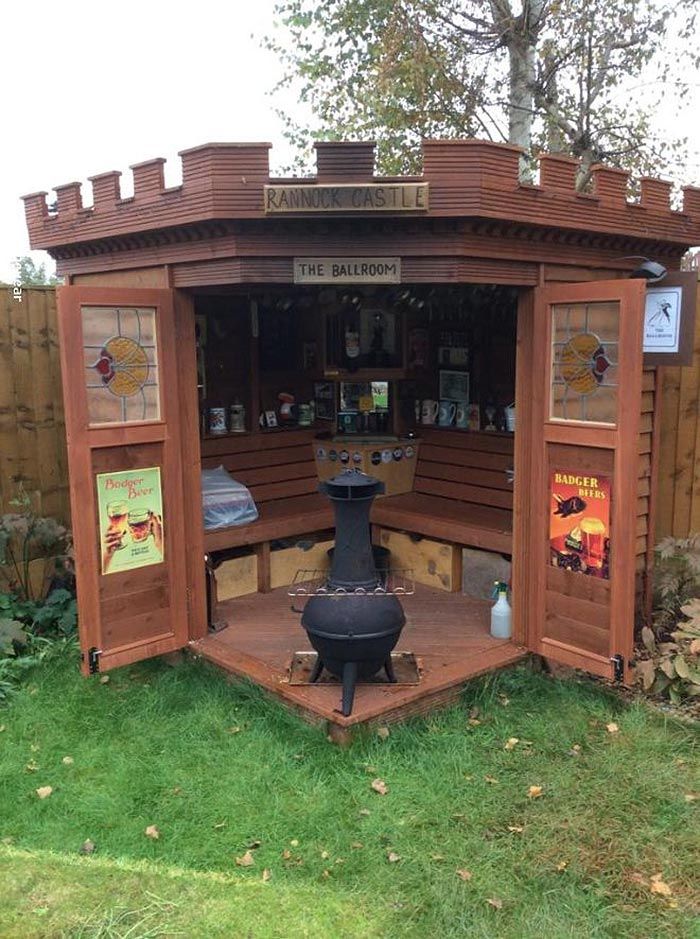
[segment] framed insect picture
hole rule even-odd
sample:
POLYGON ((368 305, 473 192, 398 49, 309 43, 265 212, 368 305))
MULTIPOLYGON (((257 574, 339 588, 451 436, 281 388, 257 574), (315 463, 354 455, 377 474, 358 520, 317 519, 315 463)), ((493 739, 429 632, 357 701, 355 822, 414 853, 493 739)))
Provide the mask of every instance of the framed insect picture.
POLYGON ((439 375, 439 398, 457 402, 469 403, 469 373, 464 371, 440 370, 439 375))

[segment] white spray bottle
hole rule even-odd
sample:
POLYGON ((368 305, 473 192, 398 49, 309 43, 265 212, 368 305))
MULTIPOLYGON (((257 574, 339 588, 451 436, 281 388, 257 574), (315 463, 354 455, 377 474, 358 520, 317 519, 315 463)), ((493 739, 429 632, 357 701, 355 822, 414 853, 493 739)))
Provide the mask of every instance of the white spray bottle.
POLYGON ((508 587, 506 583, 496 581, 493 595, 498 597, 491 610, 491 624, 490 631, 492 637, 502 639, 509 639, 512 635, 512 610, 507 598, 508 587))

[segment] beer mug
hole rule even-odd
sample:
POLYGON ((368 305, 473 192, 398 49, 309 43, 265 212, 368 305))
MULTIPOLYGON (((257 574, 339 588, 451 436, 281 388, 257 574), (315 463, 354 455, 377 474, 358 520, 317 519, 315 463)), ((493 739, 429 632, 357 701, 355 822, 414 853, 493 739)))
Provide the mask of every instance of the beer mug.
POLYGON ((583 517, 580 523, 582 550, 582 559, 589 568, 601 569, 603 567, 606 530, 606 526, 602 520, 592 517, 583 517))
POLYGON ((117 549, 124 547, 122 540, 128 529, 128 507, 126 502, 120 501, 107 503, 107 513, 109 520, 108 534, 118 535, 120 539, 117 549))
POLYGON ((461 402, 456 405, 455 423, 458 428, 467 429, 469 425, 469 418, 468 405, 465 403, 461 402))
POLYGON ((426 425, 434 425, 438 416, 439 408, 439 402, 431 399, 427 399, 422 402, 421 418, 421 422, 426 425))
POLYGON ((147 509, 134 509, 128 513, 128 527, 133 543, 144 542, 149 536, 151 532, 151 512, 147 509))
POLYGON ((455 419, 457 407, 455 402, 447 400, 441 400, 439 403, 438 422, 439 426, 444 427, 451 426, 455 419))

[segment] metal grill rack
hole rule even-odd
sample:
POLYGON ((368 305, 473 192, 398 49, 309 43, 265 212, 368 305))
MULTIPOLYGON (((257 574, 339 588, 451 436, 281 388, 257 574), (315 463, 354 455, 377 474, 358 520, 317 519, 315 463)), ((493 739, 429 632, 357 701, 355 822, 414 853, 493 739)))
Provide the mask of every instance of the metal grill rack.
POLYGON ((296 598, 307 598, 313 596, 326 596, 330 598, 355 597, 363 596, 368 598, 385 597, 391 595, 400 597, 414 595, 415 587, 412 569, 390 569, 385 573, 384 583, 372 589, 358 588, 345 588, 341 587, 333 588, 328 585, 329 570, 298 569, 293 581, 288 590, 288 596, 296 598))

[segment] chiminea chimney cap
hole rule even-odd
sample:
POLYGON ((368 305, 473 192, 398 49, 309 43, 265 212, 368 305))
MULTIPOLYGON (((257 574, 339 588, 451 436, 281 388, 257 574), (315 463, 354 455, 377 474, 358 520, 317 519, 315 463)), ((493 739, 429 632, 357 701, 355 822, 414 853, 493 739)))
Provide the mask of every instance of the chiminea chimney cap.
POLYGON ((385 484, 381 481, 364 473, 356 468, 347 468, 334 477, 320 484, 320 490, 330 498, 344 500, 371 499, 376 495, 384 492, 385 484))

